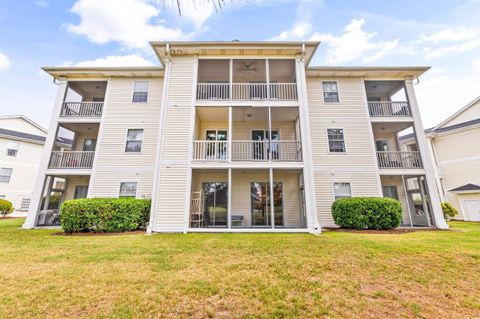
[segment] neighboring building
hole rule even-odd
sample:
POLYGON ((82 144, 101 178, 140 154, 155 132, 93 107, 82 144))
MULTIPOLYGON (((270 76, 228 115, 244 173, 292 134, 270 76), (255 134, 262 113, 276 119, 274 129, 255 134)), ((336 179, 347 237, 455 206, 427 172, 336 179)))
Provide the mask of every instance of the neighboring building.
POLYGON ((128 196, 153 199, 149 232, 224 231, 319 232, 322 226, 335 226, 330 206, 336 198, 355 196, 387 196, 400 199, 404 208, 403 224, 409 226, 433 226, 446 229, 435 184, 433 172, 412 83, 428 67, 312 67, 308 65, 319 43, 312 42, 155 42, 151 45, 164 67, 118 68, 44 68, 58 83, 58 92, 32 206, 24 228, 58 225, 59 201, 73 198, 128 196), (401 152, 396 139, 398 132, 411 128, 418 132, 418 151, 401 152), (75 136, 72 150, 61 149, 55 142, 60 128, 75 136))
POLYGON ((34 188, 46 135, 47 131, 39 125, 22 115, 15 115, 13 116, 0 116, 0 198, 9 200, 17 211, 28 211, 30 205, 32 193, 34 188))
MULTIPOLYGON (((454 218, 470 221, 480 221, 480 96, 438 125, 433 128, 425 130, 434 164, 435 175, 438 189, 441 199, 450 203, 458 210, 459 215, 454 218)), ((402 140, 403 147, 406 151, 415 144, 411 135, 406 135, 402 140)))

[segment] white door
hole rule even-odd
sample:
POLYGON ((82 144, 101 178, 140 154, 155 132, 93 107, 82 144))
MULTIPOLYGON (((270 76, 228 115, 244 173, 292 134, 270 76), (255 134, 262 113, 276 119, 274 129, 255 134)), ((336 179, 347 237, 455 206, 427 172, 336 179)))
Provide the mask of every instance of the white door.
POLYGON ((463 202, 463 206, 466 212, 466 214, 469 218, 469 221, 480 221, 480 200, 464 200, 463 202))

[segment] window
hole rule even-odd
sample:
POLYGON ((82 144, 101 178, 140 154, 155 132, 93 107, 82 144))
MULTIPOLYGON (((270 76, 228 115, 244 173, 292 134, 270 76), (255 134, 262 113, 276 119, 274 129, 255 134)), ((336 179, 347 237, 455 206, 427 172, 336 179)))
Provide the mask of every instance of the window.
POLYGON ((128 129, 127 134, 127 138, 125 148, 125 152, 141 152, 142 147, 143 135, 143 129, 128 129))
POLYGON ((399 200, 398 191, 396 186, 382 186, 383 197, 393 198, 394 199, 399 200))
POLYGON ((228 135, 227 130, 206 130, 206 141, 216 141, 218 142, 213 142, 206 144, 207 149, 206 150, 208 159, 212 159, 225 160, 227 159, 227 143, 228 135))
POLYGON ((75 186, 74 193, 74 199, 76 199, 87 198, 88 188, 88 186, 75 186))
POLYGON ((388 141, 384 140, 377 140, 376 143, 376 150, 380 152, 384 152, 389 151, 389 148, 388 141))
POLYGON ((324 102, 331 103, 339 102, 339 100, 338 87, 337 82, 322 82, 323 92, 323 96, 324 102))
POLYGON ((83 147, 83 151, 95 151, 96 145, 97 140, 95 139, 85 139, 84 142, 83 147))
POLYGON ((9 156, 16 157, 17 155, 20 144, 15 142, 9 142, 7 145, 7 156, 9 156))
POLYGON ((134 83, 134 90, 133 95, 132 102, 139 103, 146 103, 148 98, 148 96, 149 82, 145 81, 137 81, 135 82, 134 83))
POLYGON ((2 182, 9 183, 10 181, 11 176, 13 169, 9 168, 0 168, 0 182, 2 182))
POLYGON ((29 198, 22 198, 21 205, 21 206, 20 210, 24 211, 28 210, 30 205, 31 199, 29 198))
POLYGON ((334 183, 334 194, 335 200, 337 200, 343 198, 350 198, 351 196, 351 187, 350 183, 347 183, 343 182, 341 183, 334 183))
POLYGON ((332 152, 346 152, 346 150, 344 138, 344 133, 343 129, 327 129, 328 138, 329 146, 329 151, 332 152))
POLYGON ((137 182, 121 182, 120 186, 119 197, 136 197, 137 187, 137 182))

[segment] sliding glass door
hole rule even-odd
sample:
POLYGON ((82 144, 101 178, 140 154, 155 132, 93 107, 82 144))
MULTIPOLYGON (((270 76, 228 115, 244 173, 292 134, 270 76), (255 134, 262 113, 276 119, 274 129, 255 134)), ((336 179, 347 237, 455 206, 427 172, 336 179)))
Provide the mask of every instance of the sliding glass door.
MULTIPOLYGON (((270 144, 268 143, 269 139, 269 130, 251 130, 251 139, 254 143, 252 144, 253 148, 253 155, 254 159, 259 160, 265 160, 269 159, 269 150, 270 144)), ((278 130, 272 130, 272 139, 271 143, 272 151, 272 159, 279 159, 279 147, 278 143, 279 139, 279 134, 278 130)))
POLYGON ((226 227, 227 223, 228 213, 227 215, 228 207, 228 184, 224 182, 203 182, 204 202, 204 212, 206 224, 211 227, 226 227))
MULTIPOLYGON (((270 187, 268 182, 251 182, 251 210, 252 226, 272 226, 271 220, 270 200, 270 187)), ((274 196, 274 212, 275 226, 284 226, 283 215, 283 187, 282 183, 276 183, 275 181, 273 190, 274 196)))

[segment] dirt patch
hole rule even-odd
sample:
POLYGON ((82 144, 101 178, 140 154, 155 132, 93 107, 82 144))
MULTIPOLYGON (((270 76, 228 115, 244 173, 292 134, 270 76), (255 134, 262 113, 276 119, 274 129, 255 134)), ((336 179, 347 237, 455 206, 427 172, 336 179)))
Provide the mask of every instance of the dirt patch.
POLYGON ((137 231, 121 232, 109 232, 111 233, 103 232, 98 232, 78 233, 66 234, 66 233, 62 231, 57 232, 50 234, 53 236, 60 236, 73 237, 77 236, 81 237, 102 236, 115 236, 132 235, 145 234, 145 230, 135 230, 137 231))
POLYGON ((347 232, 351 233, 370 234, 402 234, 415 232, 422 231, 451 231, 449 230, 445 230, 437 228, 401 228, 385 230, 357 230, 353 229, 335 228, 322 228, 322 230, 337 232, 347 232))

